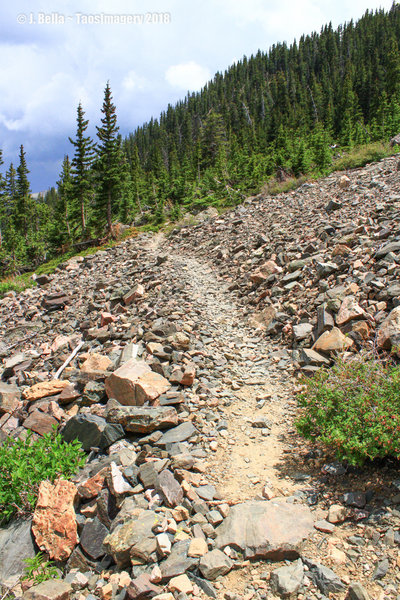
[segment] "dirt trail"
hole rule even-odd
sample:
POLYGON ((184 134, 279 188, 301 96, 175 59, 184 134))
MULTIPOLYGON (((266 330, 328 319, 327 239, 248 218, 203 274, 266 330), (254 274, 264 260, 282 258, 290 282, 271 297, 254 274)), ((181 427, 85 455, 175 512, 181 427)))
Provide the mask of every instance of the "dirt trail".
MULTIPOLYGON (((289 494, 297 488, 296 483, 285 474, 284 459, 293 450, 290 442, 293 431, 292 418, 294 404, 291 393, 292 381, 284 371, 276 369, 276 349, 257 332, 246 325, 242 309, 234 302, 226 284, 209 264, 196 258, 168 252, 168 261, 177 282, 181 284, 182 302, 187 311, 187 318, 197 336, 199 351, 204 351, 208 359, 208 369, 200 379, 211 383, 219 400, 218 407, 220 428, 216 450, 209 452, 207 477, 215 483, 228 501, 237 502, 255 497, 266 484, 278 493, 289 494)), ((147 247, 150 252, 158 252, 164 248, 164 237, 159 234, 150 240, 147 247)))

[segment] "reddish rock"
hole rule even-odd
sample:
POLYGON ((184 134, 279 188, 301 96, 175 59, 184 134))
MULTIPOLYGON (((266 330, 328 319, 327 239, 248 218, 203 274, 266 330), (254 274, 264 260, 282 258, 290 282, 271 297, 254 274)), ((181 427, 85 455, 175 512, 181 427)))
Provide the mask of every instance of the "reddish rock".
POLYGON ((336 317, 336 321, 337 325, 343 325, 353 320, 358 319, 365 317, 365 312, 359 305, 356 300, 353 296, 347 296, 343 301, 341 305, 338 313, 336 317))
POLYGON ((51 432, 54 426, 58 427, 58 421, 51 415, 38 410, 33 410, 30 414, 25 420, 23 424, 26 429, 29 429, 42 436, 46 434, 51 432))
POLYGON ((87 373, 91 373, 99 371, 105 371, 113 364, 111 360, 106 356, 97 353, 93 353, 87 358, 81 366, 80 370, 87 373))
POLYGON ((127 589, 126 596, 127 600, 140 600, 158 595, 162 592, 162 588, 155 585, 151 582, 150 575, 146 573, 144 573, 132 581, 127 589))
POLYGON ((318 339, 313 346, 313 349, 319 352, 321 351, 328 353, 338 351, 342 351, 349 348, 354 344, 353 340, 347 337, 336 327, 329 331, 325 331, 318 339))
POLYGON ((72 586, 68 583, 62 580, 56 579, 50 579, 37 585, 33 586, 23 594, 23 600, 68 600, 72 596, 73 590, 72 586))
POLYGON ((74 507, 74 501, 77 494, 77 489, 74 483, 59 479, 53 484, 48 481, 44 481, 40 484, 37 503, 33 517, 32 532, 39 548, 47 553, 51 559, 58 561, 65 561, 69 556, 78 542, 77 525, 74 507))
POLYGON ((77 391, 73 385, 68 385, 68 386, 64 388, 58 398, 58 402, 61 404, 67 404, 74 401, 75 400, 81 396, 81 394, 78 390, 77 391))
POLYGON ((162 376, 152 371, 147 363, 134 359, 130 359, 106 379, 105 386, 108 397, 116 399, 122 405, 141 406, 147 401, 153 401, 170 388, 171 384, 162 376))
POLYGON ((273 260, 269 260, 260 267, 260 268, 250 275, 250 280, 254 283, 259 284, 266 280, 269 275, 283 272, 282 271, 282 268, 277 265, 273 260))
POLYGON ((391 311, 386 319, 381 324, 377 333, 377 345, 383 349, 390 350, 394 346, 400 345, 400 305, 391 311))
POLYGON ((135 300, 139 299, 140 298, 144 295, 144 288, 142 284, 136 284, 123 298, 125 305, 129 305, 130 304, 135 300))
POLYGON ((7 413, 11 413, 15 410, 20 406, 20 392, 19 388, 15 385, 10 385, 0 381, 0 415, 7 413))
POLYGON ((99 471, 96 475, 84 481, 78 485, 78 493, 80 498, 87 500, 97 497, 104 485, 105 480, 110 468, 106 467, 99 471))
POLYGON ((23 397, 27 400, 32 401, 51 396, 56 395, 69 386, 69 381, 53 380, 52 381, 42 382, 36 384, 32 386, 23 392, 23 397))
POLYGON ((102 312, 100 316, 100 327, 102 327, 111 323, 115 320, 115 319, 111 313, 106 312, 102 312))

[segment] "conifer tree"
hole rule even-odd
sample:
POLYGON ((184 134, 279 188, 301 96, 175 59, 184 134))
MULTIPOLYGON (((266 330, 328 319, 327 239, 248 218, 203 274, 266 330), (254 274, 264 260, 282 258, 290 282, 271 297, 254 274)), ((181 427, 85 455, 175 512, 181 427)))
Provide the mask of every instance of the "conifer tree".
POLYGON ((16 197, 15 205, 13 208, 13 218, 17 233, 23 236, 23 238, 27 241, 30 221, 30 194, 31 192, 28 177, 29 172, 26 161, 26 154, 23 145, 20 146, 19 161, 19 165, 16 171, 15 197, 16 197))
POLYGON ((96 126, 99 142, 97 146, 97 156, 96 167, 99 177, 99 184, 96 196, 96 212, 101 221, 106 221, 108 233, 112 235, 112 218, 116 214, 123 186, 123 180, 127 178, 123 167, 123 163, 120 140, 118 136, 119 127, 117 125, 116 108, 112 101, 112 95, 109 82, 107 82, 104 94, 104 99, 101 111, 103 115, 100 127, 96 126))
POLYGON ((58 199, 56 201, 55 211, 57 220, 64 226, 68 234, 70 238, 71 232, 69 220, 70 218, 70 204, 72 199, 73 187, 73 181, 71 171, 71 164, 68 155, 65 155, 62 165, 62 169, 60 174, 60 178, 57 182, 58 199))
POLYGON ((84 111, 80 102, 77 109, 77 129, 75 141, 69 138, 70 143, 74 146, 75 152, 71 163, 72 167, 71 169, 73 188, 73 201, 72 206, 73 212, 72 217, 77 221, 79 216, 80 224, 82 235, 86 234, 88 205, 93 193, 93 188, 92 175, 90 171, 93 162, 95 145, 90 136, 85 136, 89 121, 84 118, 84 111))
MULTIPOLYGON (((0 173, 0 249, 3 244, 4 231, 6 226, 6 220, 7 208, 5 186, 5 180, 2 173, 0 173)), ((0 150, 0 168, 4 164, 2 150, 0 150)))

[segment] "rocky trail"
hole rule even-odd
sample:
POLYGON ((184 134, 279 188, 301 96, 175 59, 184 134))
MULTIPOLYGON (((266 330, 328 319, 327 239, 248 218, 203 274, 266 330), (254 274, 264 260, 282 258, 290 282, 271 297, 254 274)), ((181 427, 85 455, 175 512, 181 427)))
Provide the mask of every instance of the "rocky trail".
POLYGON ((169 236, 144 234, 90 256, 77 257, 59 266, 54 274, 37 278, 37 287, 0 299, 0 354, 3 364, 0 385, 0 440, 25 437, 30 430, 38 438, 57 425, 65 440, 80 439, 89 461, 72 481, 45 482, 40 486, 38 503, 32 518, 14 521, 0 529, 0 585, 29 600, 115 600, 223 598, 227 600, 319 599, 400 599, 400 480, 395 460, 354 469, 306 443, 297 435, 294 424, 299 373, 312 373, 322 364, 331 364, 337 351, 357 352, 363 346, 390 348, 399 335, 400 201, 396 156, 345 175, 338 174, 270 199, 261 195, 220 216, 211 209, 197 217, 197 224, 178 227, 169 236), (41 549, 62 569, 62 580, 21 588, 19 580, 26 559, 41 549))

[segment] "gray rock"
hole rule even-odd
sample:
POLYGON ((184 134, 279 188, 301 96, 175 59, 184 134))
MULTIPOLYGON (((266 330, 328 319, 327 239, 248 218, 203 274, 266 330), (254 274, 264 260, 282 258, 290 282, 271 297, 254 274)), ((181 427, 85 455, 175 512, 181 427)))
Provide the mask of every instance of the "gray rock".
POLYGON ((346 600, 370 600, 370 596, 361 584, 357 582, 355 582, 350 585, 347 596, 346 595, 346 600))
POLYGON ((0 381, 0 415, 13 412, 19 405, 20 399, 21 394, 19 388, 15 385, 8 384, 0 381))
POLYGON ((386 558, 381 561, 378 562, 376 566, 372 576, 372 580, 379 580, 384 578, 387 573, 389 569, 389 562, 387 558, 386 558))
POLYGON ((124 437, 124 431, 122 426, 118 424, 111 424, 101 417, 94 415, 81 413, 71 418, 66 424, 61 433, 64 439, 68 442, 77 439, 81 442, 85 451, 89 451, 91 447, 95 447, 104 450, 118 440, 124 437))
POLYGON ((350 493, 345 493, 343 496, 344 503, 349 506, 353 506, 359 508, 363 508, 366 504, 366 494, 362 492, 348 492, 350 493))
POLYGON ((399 241, 397 242, 392 242, 388 243, 383 246, 376 252, 375 256, 376 260, 384 257, 391 252, 396 253, 400 251, 400 243, 399 241))
POLYGON ((233 563, 231 559, 221 551, 219 549, 215 549, 201 557, 199 564, 199 569, 202 574, 206 579, 210 580, 214 580, 218 577, 227 573, 232 569, 233 563))
POLYGON ((279 568, 271 572, 270 585, 273 592, 277 593, 284 598, 291 598, 295 594, 296 594, 303 582, 304 572, 303 565, 301 559, 299 559, 291 565, 279 568))
POLYGON ((304 557, 303 558, 303 563, 306 564, 309 569, 308 576, 323 594, 335 593, 339 593, 345 589, 345 585, 334 571, 327 567, 304 557))
POLYGON ((33 538, 31 534, 31 520, 15 521, 0 530, 0 585, 13 586, 24 572, 26 565, 24 560, 28 558, 33 558, 36 554, 33 538))
POLYGON ((172 407, 155 407, 123 406, 114 400, 110 400, 107 406, 107 414, 106 418, 108 422, 120 424, 125 430, 130 432, 147 434, 159 429, 167 429, 176 426, 178 422, 178 416, 176 410, 172 407))
POLYGON ((92 521, 87 521, 84 526, 80 538, 80 544, 83 549, 92 559, 96 560, 102 557, 106 552, 103 546, 103 542, 109 531, 96 516, 92 521))
POLYGON ((313 329, 313 326, 309 323, 301 323, 293 326, 293 333, 295 340, 299 341, 307 338, 312 335, 311 334, 313 329))
POLYGON ((298 557, 301 549, 302 543, 313 531, 313 518, 310 509, 305 506, 272 501, 265 502, 261 501, 255 501, 239 504, 232 507, 226 519, 217 529, 216 548, 223 548, 229 545, 243 551, 246 558, 264 558, 276 560, 293 559, 298 557))
POLYGON ((170 470, 165 469, 158 475, 156 483, 156 490, 160 492, 165 499, 168 505, 172 507, 175 507, 181 503, 183 499, 183 491, 181 487, 170 470))
POLYGON ((148 510, 143 510, 136 519, 131 519, 117 526, 104 540, 104 546, 106 550, 114 559, 119 569, 124 568, 130 565, 132 557, 139 558, 142 562, 147 562, 151 554, 156 551, 156 539, 152 531, 153 526, 158 522, 160 518, 155 512, 148 510))
POLYGON ((194 567, 198 562, 198 558, 191 558, 187 556, 190 543, 190 540, 183 540, 185 541, 176 542, 172 547, 171 553, 166 560, 160 563, 160 567, 163 579, 168 579, 183 574, 194 567))
POLYGON ((195 583, 207 596, 215 599, 217 598, 217 594, 213 586, 207 581, 206 580, 196 576, 189 572, 188 576, 193 583, 195 583))
POLYGON ((195 433, 196 433, 196 429, 190 421, 187 421, 169 430, 157 441, 156 446, 165 446, 169 444, 186 441, 195 433))

